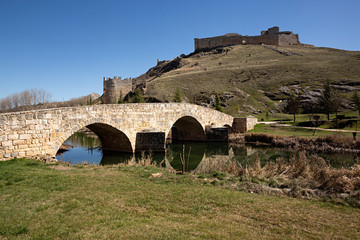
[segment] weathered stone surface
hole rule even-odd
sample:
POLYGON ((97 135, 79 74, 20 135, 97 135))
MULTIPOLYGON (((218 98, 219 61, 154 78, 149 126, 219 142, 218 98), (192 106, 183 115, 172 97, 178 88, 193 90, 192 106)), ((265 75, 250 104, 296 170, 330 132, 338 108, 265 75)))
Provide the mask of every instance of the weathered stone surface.
POLYGON ((225 127, 211 128, 213 127, 207 127, 206 130, 206 134, 208 141, 220 141, 227 142, 229 138, 228 137, 229 132, 229 128, 225 127))
POLYGON ((234 118, 232 126, 232 131, 236 133, 244 133, 248 131, 249 130, 253 129, 254 127, 257 123, 257 118, 234 118))
POLYGON ((144 151, 161 152, 165 152, 165 132, 138 132, 136 138, 136 151, 144 151))
POLYGON ((46 155, 53 157, 64 141, 73 134, 85 126, 90 126, 99 135, 100 139, 106 143, 110 150, 113 147, 111 142, 107 142, 103 139, 110 136, 113 141, 119 141, 119 144, 128 143, 127 148, 131 151, 135 151, 136 136, 139 132, 149 131, 164 132, 167 137, 173 125, 176 125, 180 134, 187 129, 186 123, 198 124, 197 128, 204 132, 206 126, 221 127, 227 125, 231 126, 233 121, 233 117, 215 110, 191 104, 181 103, 145 103, 138 104, 96 105, 71 108, 64 108, 0 114, 0 118, 3 122, 2 128, 0 128, 0 160, 4 160, 16 157, 40 157, 46 155))

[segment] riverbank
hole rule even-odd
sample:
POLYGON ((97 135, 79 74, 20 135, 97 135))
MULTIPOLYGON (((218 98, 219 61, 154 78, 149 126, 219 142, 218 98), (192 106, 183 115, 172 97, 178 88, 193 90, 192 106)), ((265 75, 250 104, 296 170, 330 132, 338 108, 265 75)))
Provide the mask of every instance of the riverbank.
POLYGON ((317 137, 295 136, 281 136, 273 134, 267 133, 255 133, 251 132, 246 134, 229 134, 229 142, 233 144, 254 143, 259 143, 271 145, 273 147, 292 149, 299 151, 304 151, 312 153, 360 153, 360 140, 358 139, 354 140, 354 138, 346 135, 342 135, 338 134, 328 135, 317 137))
POLYGON ((304 238, 327 239, 357 239, 360 233, 360 209, 324 202, 290 198, 285 196, 271 196, 240 191, 230 186, 240 182, 237 178, 218 173, 195 175, 191 174, 177 175, 160 168, 149 166, 64 166, 60 164, 44 164, 38 161, 18 159, 0 163, 0 236, 4 238, 29 239, 27 238, 68 239, 84 238, 89 239, 165 239, 293 239, 304 238))

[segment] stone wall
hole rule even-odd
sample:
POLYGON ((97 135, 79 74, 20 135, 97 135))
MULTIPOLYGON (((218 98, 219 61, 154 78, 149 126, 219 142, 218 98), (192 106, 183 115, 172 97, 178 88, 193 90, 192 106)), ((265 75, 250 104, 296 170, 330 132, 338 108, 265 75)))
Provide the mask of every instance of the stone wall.
POLYGON ((206 38, 201 39, 197 38, 194 39, 195 45, 195 51, 201 49, 212 48, 222 46, 232 45, 247 44, 256 45, 260 44, 273 45, 283 46, 297 44, 299 43, 299 39, 298 34, 294 34, 288 31, 286 32, 279 32, 279 27, 269 28, 267 31, 262 31, 260 36, 244 36, 237 34, 228 34, 221 36, 206 38))
MULTIPOLYGON (((183 103, 145 103, 143 104, 114 104, 52 109, 0 114, 0 160, 5 160, 17 157, 38 157, 49 156, 54 157, 59 148, 66 139, 85 126, 89 126, 96 131, 101 140, 101 133, 105 136, 109 136, 116 141, 116 136, 120 136, 121 142, 128 141, 128 146, 131 151, 135 151, 136 135, 140 132, 164 132, 167 137, 175 122, 184 117, 190 117, 195 119, 205 133, 205 126, 220 127, 233 124, 233 117, 215 110, 191 104, 183 103)), ((109 148, 115 148, 109 142, 108 144, 109 148)))
POLYGON ((234 118, 232 126, 232 131, 236 133, 245 133, 250 130, 254 129, 254 127, 257 123, 257 118, 234 118))
POLYGON ((116 77, 112 78, 105 78, 104 76, 103 83, 104 90, 103 95, 103 103, 108 104, 110 104, 117 103, 119 99, 120 95, 120 91, 122 92, 123 96, 124 97, 128 92, 132 91, 132 80, 131 78, 127 78, 122 80, 121 77, 116 77))

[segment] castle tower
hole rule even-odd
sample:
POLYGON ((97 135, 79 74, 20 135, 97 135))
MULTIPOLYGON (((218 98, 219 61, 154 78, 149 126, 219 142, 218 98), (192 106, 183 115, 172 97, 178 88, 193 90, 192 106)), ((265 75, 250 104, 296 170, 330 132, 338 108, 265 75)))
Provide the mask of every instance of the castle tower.
POLYGON ((124 97, 128 93, 133 90, 132 89, 132 80, 131 78, 127 78, 123 80, 119 77, 114 76, 113 78, 108 78, 104 77, 103 80, 103 103, 106 104, 113 104, 119 102, 120 93, 121 91, 124 97))

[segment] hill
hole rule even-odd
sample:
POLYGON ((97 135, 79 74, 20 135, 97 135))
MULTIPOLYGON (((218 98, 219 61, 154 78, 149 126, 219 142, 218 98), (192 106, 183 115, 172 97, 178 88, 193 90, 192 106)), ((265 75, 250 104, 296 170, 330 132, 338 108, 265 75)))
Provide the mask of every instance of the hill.
MULTIPOLYGON (((324 83, 329 80, 333 86, 343 95, 345 99, 349 99, 351 93, 360 87, 360 51, 347 51, 328 48, 315 47, 301 44, 292 46, 280 47, 261 45, 238 45, 215 48, 180 56, 170 61, 159 62, 158 65, 134 80, 144 88, 145 97, 157 101, 172 101, 177 87, 183 92, 185 101, 207 106, 212 106, 215 100, 215 94, 219 93, 225 112, 234 116, 261 115, 267 111, 274 112, 279 111, 279 101, 285 99, 291 91, 302 95, 302 105, 305 110, 313 105, 319 96, 324 83)), ((345 101, 343 108, 350 108, 349 101, 345 101)))

